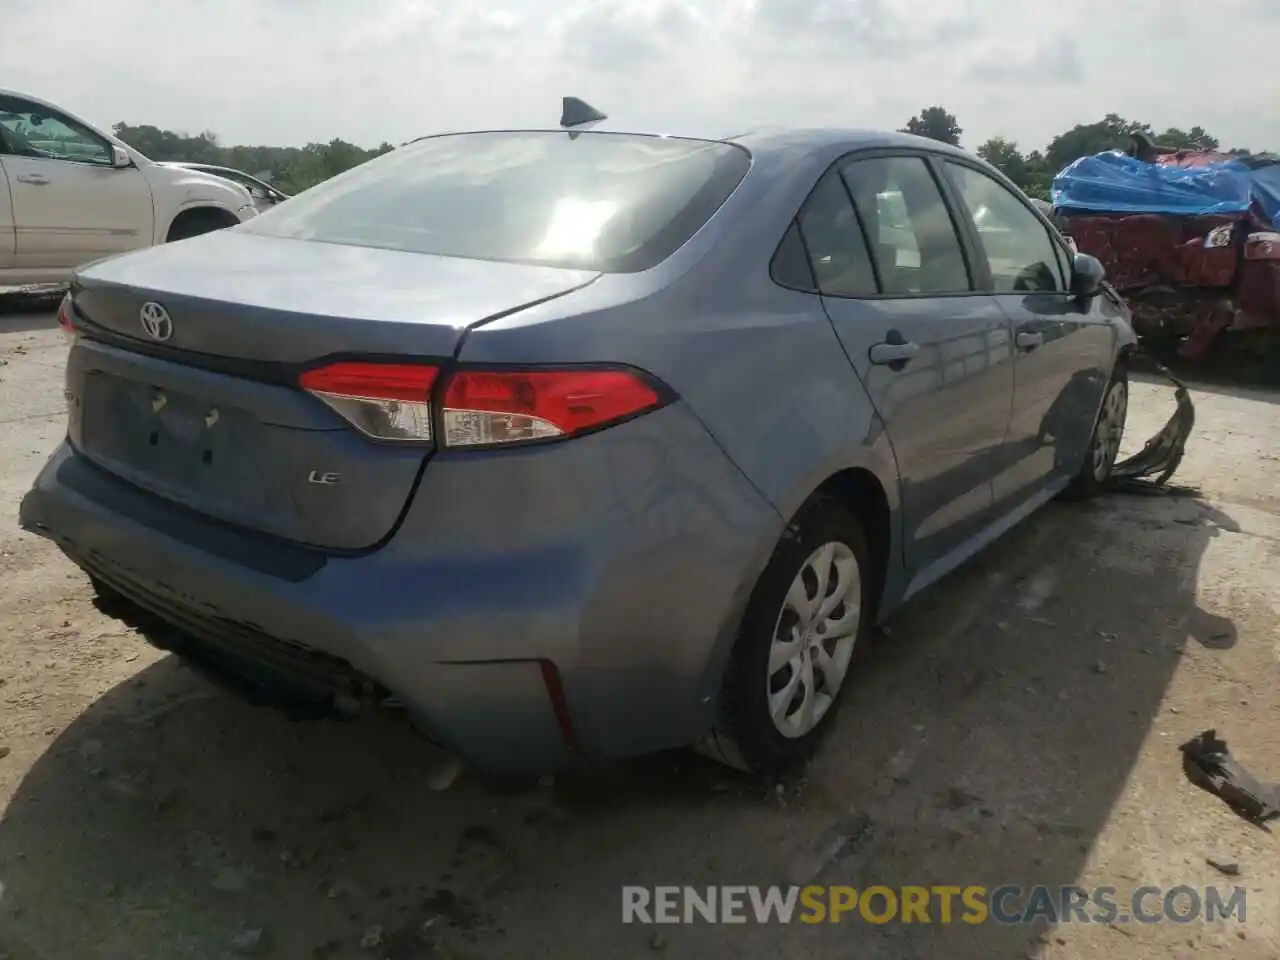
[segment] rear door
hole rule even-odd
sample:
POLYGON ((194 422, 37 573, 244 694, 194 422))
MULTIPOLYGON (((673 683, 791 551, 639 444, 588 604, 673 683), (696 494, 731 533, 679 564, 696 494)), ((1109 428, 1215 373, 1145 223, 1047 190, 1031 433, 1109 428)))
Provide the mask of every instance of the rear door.
POLYGON ((1013 390, 1013 371, 1008 319, 991 296, 976 289, 965 251, 926 154, 858 154, 828 171, 808 200, 799 221, 826 310, 854 368, 883 419, 897 459, 902 485, 904 553, 910 569, 920 570, 941 559, 990 522, 993 477, 998 471, 1013 390))
POLYGON ((979 254, 987 262, 991 291, 1012 323, 1015 351, 1014 401, 1009 434, 1010 463, 995 480, 995 500, 1005 509, 1012 509, 1053 482, 1074 475, 1085 453, 1109 371, 1115 334, 1104 318, 1070 293, 1069 254, 1064 244, 1025 199, 976 166, 948 159, 944 164, 947 179, 974 233, 979 254))
POLYGON ((5 127, 6 149, 0 158, 9 182, 16 232, 15 266, 31 268, 72 268, 91 260, 151 244, 154 217, 150 189, 141 172, 134 167, 119 169, 112 166, 112 146, 109 141, 70 118, 28 100, 0 96, 0 125, 5 127))

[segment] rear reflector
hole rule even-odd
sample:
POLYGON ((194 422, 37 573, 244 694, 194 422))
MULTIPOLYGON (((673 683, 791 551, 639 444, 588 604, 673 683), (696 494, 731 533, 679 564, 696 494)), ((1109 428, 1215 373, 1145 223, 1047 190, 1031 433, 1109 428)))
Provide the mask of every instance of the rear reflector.
POLYGON ((611 369, 497 371, 461 370, 451 376, 445 386, 443 402, 444 442, 447 447, 473 447, 567 437, 607 426, 661 406, 662 400, 656 389, 634 372, 611 369))
MULTIPOLYGON (((662 406, 665 401, 657 388, 640 374, 626 370, 581 368, 553 370, 461 370, 452 374, 443 385, 442 418, 444 426, 443 446, 472 448, 569 437, 602 428, 662 406)), ((440 372, 436 366, 353 361, 336 363, 306 371, 298 383, 370 438, 386 441, 429 442, 432 438, 431 393, 440 372)))
POLYGON ((554 663, 544 660, 539 662, 543 679, 562 738, 567 746, 575 753, 582 753, 576 736, 566 695, 560 674, 554 663))
POLYGON ((70 294, 66 294, 60 303, 57 316, 59 327, 68 341, 74 342, 78 335, 74 323, 72 315, 72 299, 70 294))
POLYGON ((364 434, 376 440, 403 442, 427 442, 432 438, 430 393, 438 372, 436 367, 428 365, 374 363, 370 362, 340 362, 303 372, 299 380, 300 386, 317 397, 364 434))

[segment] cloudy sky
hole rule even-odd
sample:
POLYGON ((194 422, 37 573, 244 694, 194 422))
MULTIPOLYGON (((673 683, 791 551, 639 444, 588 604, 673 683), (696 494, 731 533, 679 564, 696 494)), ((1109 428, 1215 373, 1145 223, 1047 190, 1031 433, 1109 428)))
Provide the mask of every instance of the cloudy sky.
POLYGON ((194 132, 213 129, 225 143, 299 144, 338 137, 369 146, 446 129, 554 124, 561 94, 581 95, 622 124, 680 132, 735 130, 759 124, 897 127, 924 106, 940 103, 958 116, 968 148, 997 133, 1036 148, 1064 129, 1114 112, 1158 127, 1202 125, 1230 146, 1280 150, 1275 51, 1280 48, 1280 0, 688 0, 135 0, 1 0, 0 85, 44 96, 103 126, 121 120, 194 132))

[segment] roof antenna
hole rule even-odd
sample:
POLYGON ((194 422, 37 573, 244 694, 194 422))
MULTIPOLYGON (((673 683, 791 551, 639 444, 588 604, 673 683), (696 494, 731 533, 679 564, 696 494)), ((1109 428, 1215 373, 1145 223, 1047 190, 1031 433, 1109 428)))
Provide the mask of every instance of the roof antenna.
POLYGON ((559 125, 567 130, 571 139, 575 139, 581 131, 568 129, 576 127, 588 127, 607 119, 607 116, 581 99, 574 97, 562 97, 562 114, 559 125))

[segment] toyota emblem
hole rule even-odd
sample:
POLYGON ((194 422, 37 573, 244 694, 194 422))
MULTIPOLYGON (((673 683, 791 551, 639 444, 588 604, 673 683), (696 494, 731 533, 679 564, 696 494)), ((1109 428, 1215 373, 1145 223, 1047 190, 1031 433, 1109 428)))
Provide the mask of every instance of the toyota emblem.
POLYGON ((147 302, 141 307, 140 316, 142 326, 148 335, 156 341, 166 341, 170 339, 173 333, 173 324, 170 315, 162 305, 156 302, 147 302))

